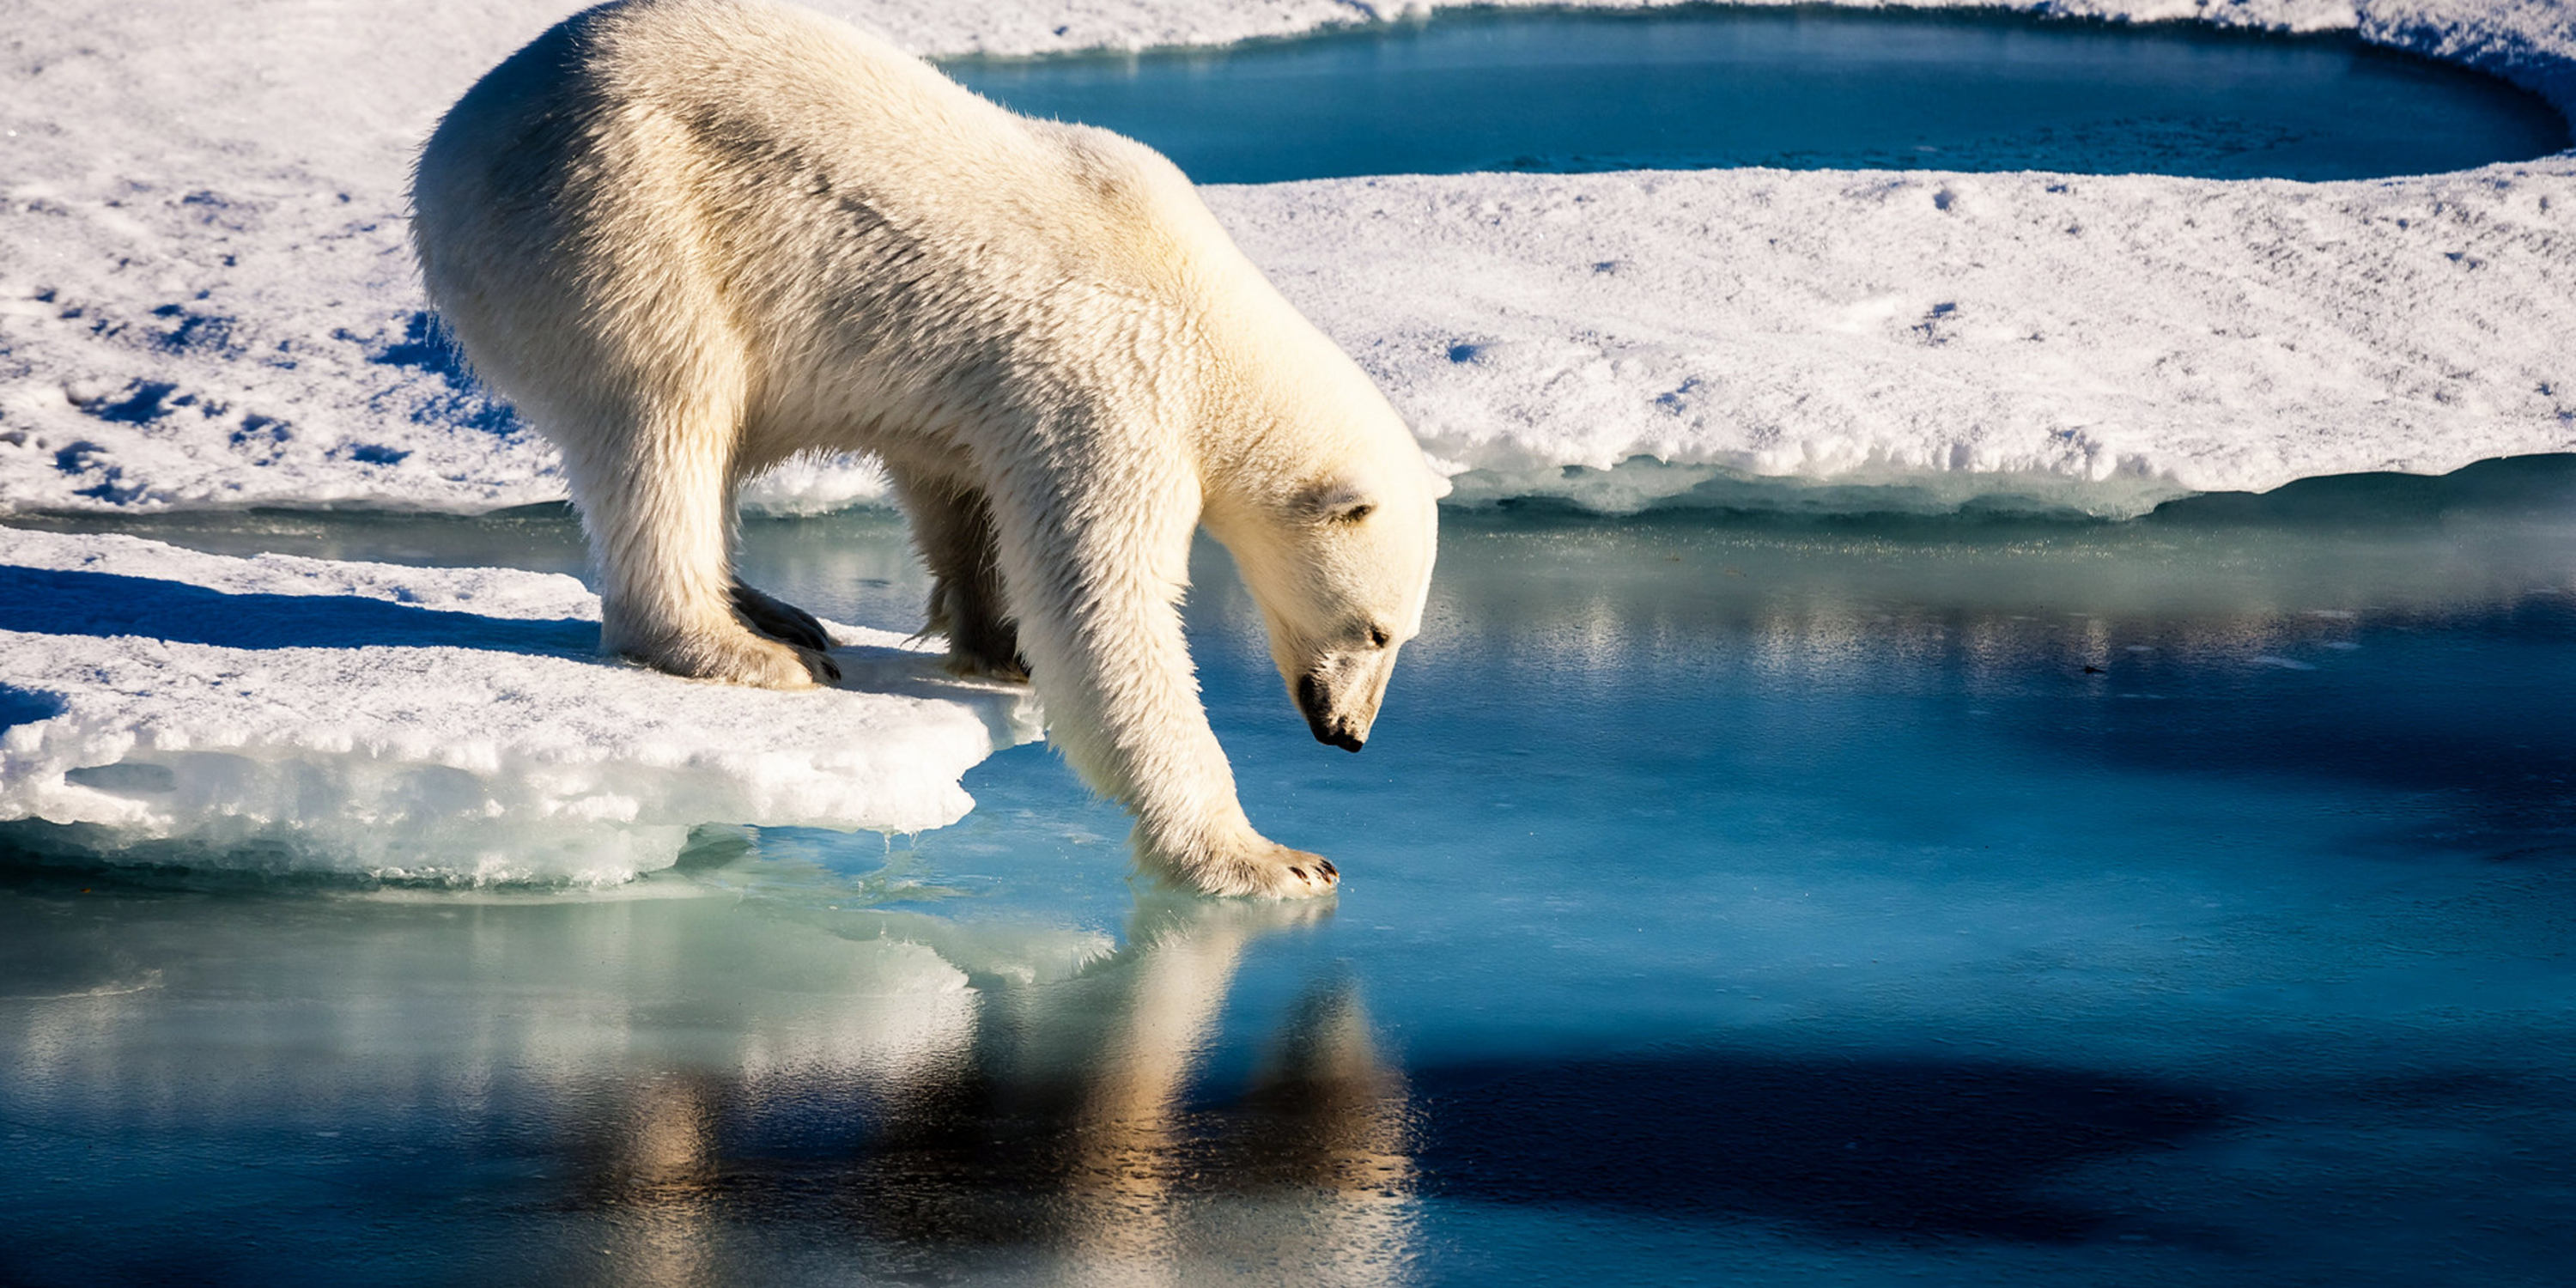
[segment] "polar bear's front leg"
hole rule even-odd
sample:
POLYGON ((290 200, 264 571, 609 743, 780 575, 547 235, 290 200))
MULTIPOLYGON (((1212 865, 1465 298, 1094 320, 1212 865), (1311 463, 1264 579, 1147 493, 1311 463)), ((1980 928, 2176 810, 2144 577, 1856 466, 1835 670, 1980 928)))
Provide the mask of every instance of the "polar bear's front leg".
POLYGON ((947 670, 964 677, 1025 681, 1029 674, 1005 600, 993 526, 987 502, 980 492, 964 487, 938 487, 907 480, 898 474, 898 489, 913 530, 915 542, 934 580, 927 607, 926 633, 943 635, 948 643, 947 670))
MULTIPOLYGON (((1050 740, 1092 787, 1126 805, 1137 818, 1135 845, 1142 867, 1208 895, 1302 898, 1335 890, 1339 875, 1329 860, 1270 841, 1255 831, 1240 805, 1229 763, 1205 717, 1178 611, 1197 514, 1195 504, 1157 516, 1122 508, 1048 500, 992 506, 1003 574, 1018 615, 1020 647, 1045 710, 1050 740)), ((1156 490, 1131 488, 1121 494, 1150 499, 1156 490)))

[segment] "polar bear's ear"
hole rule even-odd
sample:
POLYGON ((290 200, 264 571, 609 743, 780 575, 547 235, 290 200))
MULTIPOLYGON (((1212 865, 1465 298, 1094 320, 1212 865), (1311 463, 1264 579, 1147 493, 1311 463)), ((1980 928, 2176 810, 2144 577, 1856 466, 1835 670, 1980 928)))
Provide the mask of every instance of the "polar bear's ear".
POLYGON ((1345 480, 1329 480, 1306 489, 1298 499, 1298 511, 1312 521, 1320 523, 1354 523, 1367 517, 1376 508, 1375 501, 1356 483, 1345 480))

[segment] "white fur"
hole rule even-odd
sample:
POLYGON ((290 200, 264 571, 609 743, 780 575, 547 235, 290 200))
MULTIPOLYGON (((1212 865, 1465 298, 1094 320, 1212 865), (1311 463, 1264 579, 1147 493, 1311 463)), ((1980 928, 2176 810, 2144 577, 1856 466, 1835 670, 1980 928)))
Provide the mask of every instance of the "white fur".
POLYGON ((1279 666, 1319 738, 1356 748, 1373 718, 1398 646, 1417 632, 1436 541, 1435 483, 1405 427, 1356 365, 1289 307, 1233 246, 1178 171, 1152 150, 1105 131, 1014 116, 852 27, 765 0, 630 0, 576 14, 486 75, 448 114, 425 148, 416 174, 414 237, 430 293, 478 371, 558 444, 601 571, 605 646, 678 674, 789 688, 834 674, 767 600, 732 580, 733 495, 743 477, 802 451, 872 451, 894 477, 935 582, 930 615, 959 671, 1013 676, 1024 658, 1059 747, 1089 782, 1136 812, 1140 857, 1202 892, 1299 896, 1331 889, 1334 870, 1253 830, 1201 708, 1178 616, 1191 534, 1201 524, 1229 547, 1268 619, 1279 666))

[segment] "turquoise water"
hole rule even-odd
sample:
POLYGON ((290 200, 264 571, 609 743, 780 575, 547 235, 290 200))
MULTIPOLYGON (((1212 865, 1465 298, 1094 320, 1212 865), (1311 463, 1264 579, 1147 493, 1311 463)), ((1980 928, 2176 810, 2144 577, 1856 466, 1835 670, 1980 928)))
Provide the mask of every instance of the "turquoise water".
MULTIPOLYGON (((1348 885, 1326 910, 1167 901, 1129 884, 1122 821, 1039 747, 1000 754, 969 777, 980 806, 961 825, 913 838, 710 830, 679 868, 612 895, 469 894, 25 864, 0 869, 0 1280, 35 1283, 1014 1283, 2557 1283, 2576 1211, 2576 710, 2576 458, 2528 458, 2437 480, 2365 477, 2179 503, 2131 524, 1661 514, 1615 521, 1534 508, 1448 515, 1435 601, 1365 754, 1318 747, 1288 705, 1221 552, 1204 551, 1189 618, 1212 712, 1256 821, 1341 863, 1348 885)), ((578 530, 560 510, 478 521, 275 515, 158 519, 120 527, 204 548, 575 568, 578 530)), ((752 524, 751 578, 829 615, 909 629, 923 588, 890 515, 752 524)))
POLYGON ((1694 7, 1648 13, 1453 13, 1335 35, 1131 56, 951 61, 944 66, 972 87, 1024 112, 1107 126, 1157 146, 1199 182, 1259 182, 1371 174, 1742 166, 2064 171, 2318 180, 2441 172, 2550 154, 2569 146, 2566 121, 2539 98, 2463 69, 2370 47, 2351 36, 2279 37, 2178 24, 2131 27, 1986 15, 1694 7))

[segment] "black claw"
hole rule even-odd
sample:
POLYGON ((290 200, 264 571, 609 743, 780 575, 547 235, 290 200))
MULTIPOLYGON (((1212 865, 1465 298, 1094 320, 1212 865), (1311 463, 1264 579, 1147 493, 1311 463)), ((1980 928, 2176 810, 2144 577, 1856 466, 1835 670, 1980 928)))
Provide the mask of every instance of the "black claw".
POLYGON ((768 596, 741 582, 735 582, 730 596, 737 612, 752 629, 782 642, 819 651, 827 650, 833 645, 829 635, 818 619, 801 609, 768 596))
POLYGON ((1338 876, 1337 868, 1328 860, 1319 860, 1317 866, 1322 873, 1329 879, 1337 880, 1338 876))
POLYGON ((1306 872, 1302 868, 1292 865, 1289 869, 1291 873, 1301 880, 1308 879, 1306 872))

